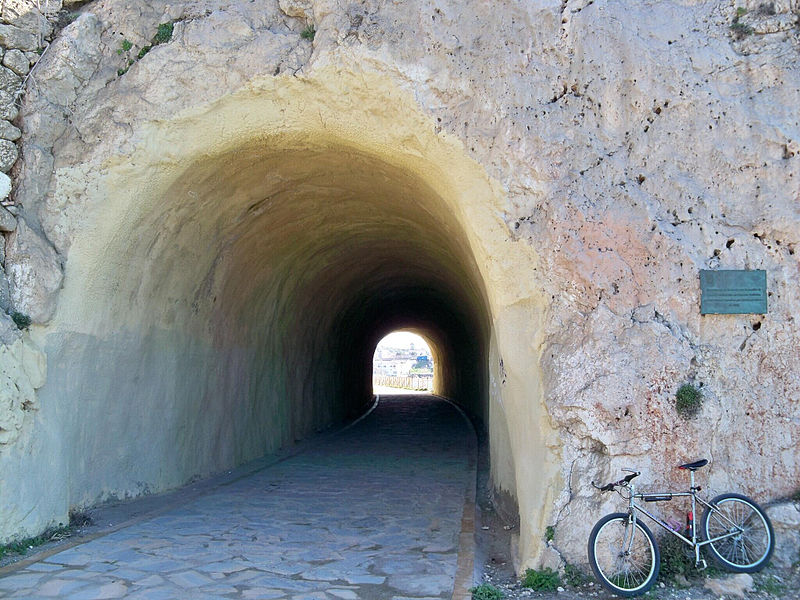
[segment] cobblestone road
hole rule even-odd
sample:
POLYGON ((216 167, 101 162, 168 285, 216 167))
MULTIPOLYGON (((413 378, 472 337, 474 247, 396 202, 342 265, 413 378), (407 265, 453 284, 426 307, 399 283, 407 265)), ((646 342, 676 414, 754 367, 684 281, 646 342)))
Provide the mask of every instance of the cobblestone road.
POLYGON ((390 600, 452 598, 465 493, 474 482, 473 433, 462 416, 449 404, 432 396, 401 397, 382 398, 376 410, 354 426, 310 445, 309 450, 222 486, 177 508, 29 564, 0 578, 0 597, 84 600, 114 598, 178 599, 191 598, 242 598, 310 600, 337 599, 390 600))

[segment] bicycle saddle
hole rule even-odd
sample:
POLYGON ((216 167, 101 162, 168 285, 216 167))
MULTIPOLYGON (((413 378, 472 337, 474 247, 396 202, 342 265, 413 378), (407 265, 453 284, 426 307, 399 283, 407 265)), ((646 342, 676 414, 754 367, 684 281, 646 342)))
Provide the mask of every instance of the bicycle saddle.
POLYGON ((696 471, 697 469, 702 467, 708 464, 708 459, 702 459, 693 462, 680 465, 678 468, 692 471, 696 471))

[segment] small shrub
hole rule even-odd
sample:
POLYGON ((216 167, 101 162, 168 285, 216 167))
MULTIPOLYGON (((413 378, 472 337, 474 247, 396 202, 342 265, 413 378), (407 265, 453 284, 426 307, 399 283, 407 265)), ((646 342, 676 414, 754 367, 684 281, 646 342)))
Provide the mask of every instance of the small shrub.
POLYGON ((143 57, 149 52, 152 47, 153 46, 147 45, 140 49, 140 50, 137 55, 137 59, 141 59, 143 57))
MULTIPOLYGON (((703 570, 696 568, 694 550, 678 538, 671 534, 665 534, 658 542, 661 556, 659 580, 675 583, 682 577, 689 581, 709 577, 718 577, 722 572, 712 564, 708 557, 705 557, 708 564, 707 568, 703 570)), ((705 556, 701 550, 701 559, 705 556)))
POLYGON ((311 24, 304 28, 301 33, 301 37, 308 40, 313 41, 315 37, 316 32, 315 28, 313 24, 311 24))
POLYGON ((174 24, 171 22, 166 22, 159 25, 156 33, 152 40, 152 45, 157 45, 166 43, 170 41, 173 34, 174 28, 174 24))
POLYGON ((126 39, 124 39, 121 44, 121 50, 125 52, 127 52, 131 50, 133 46, 132 42, 126 39))
POLYGON ((498 588, 488 583, 485 583, 470 589, 473 600, 501 600, 504 596, 503 592, 498 588))
POLYGON ((10 316, 16 325, 20 330, 27 330, 32 323, 32 319, 29 316, 19 312, 15 311, 10 314, 10 316))
POLYGON ((548 542, 552 542, 554 538, 555 531, 555 527, 551 525, 546 527, 545 532, 545 540, 548 542))
POLYGON ((522 580, 522 586, 538 591, 556 591, 560 584, 560 578, 558 573, 548 567, 541 570, 527 569, 522 580))
POLYGON ((694 565, 694 561, 693 550, 678 538, 671 534, 667 534, 659 540, 660 557, 661 558, 659 578, 669 582, 674 582, 679 575, 688 578, 696 577, 699 572, 694 565))
POLYGON ((701 411, 703 399, 702 394, 700 389, 691 384, 687 383, 680 386, 676 393, 675 408, 680 416, 687 419, 697 415, 701 411))

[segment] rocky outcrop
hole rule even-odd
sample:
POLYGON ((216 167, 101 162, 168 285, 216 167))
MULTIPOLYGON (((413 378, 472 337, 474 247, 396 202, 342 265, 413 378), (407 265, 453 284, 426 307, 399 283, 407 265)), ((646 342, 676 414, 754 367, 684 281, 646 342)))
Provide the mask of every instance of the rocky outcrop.
POLYGON ((787 502, 783 502, 767 507, 766 511, 772 523, 776 537, 775 550, 771 561, 780 567, 788 568, 800 563, 800 500, 787 502))
MULTIPOLYGON (((214 221, 228 207, 211 180, 230 181, 224 193, 241 198, 252 148, 299 144, 305 139, 359 140, 374 122, 387 129, 369 151, 397 150, 397 165, 408 167, 413 155, 430 162, 430 181, 444 181, 449 170, 437 143, 481 170, 493 191, 449 206, 453 236, 474 254, 491 316, 489 419, 497 488, 519 501, 521 565, 584 561, 585 539, 596 517, 618 506, 588 483, 616 479, 621 466, 637 467, 644 487, 686 486, 678 463, 705 456, 712 463, 697 475, 709 491, 743 491, 762 501, 788 495, 800 472, 795 441, 800 437, 800 338, 796 320, 800 303, 800 199, 799 56, 798 3, 559 0, 532 2, 353 3, 335 0, 276 0, 262 3, 99 0, 87 4, 48 46, 39 45, 56 29, 18 3, 5 2, 0 44, 8 44, 0 71, 0 170, 13 174, 15 214, 3 216, 8 308, 26 313, 56 347, 64 330, 92 330, 73 314, 54 319, 62 287, 97 304, 97 293, 124 293, 105 281, 135 268, 145 253, 105 256, 109 248, 135 247, 146 231, 167 262, 209 263, 200 289, 188 298, 175 291, 186 268, 159 282, 129 283, 123 302, 159 323, 155 330, 194 340, 208 327, 195 324, 236 241, 248 238, 225 228, 270 211, 274 198, 255 197, 229 222, 214 221), (765 269, 768 277, 769 311, 766 315, 700 316, 698 270, 722 268, 765 269), (688 382, 704 392, 703 409, 691 420, 675 412, 675 391, 688 382), (238 137, 276 105, 284 119, 245 148, 238 137), (187 135, 206 141, 210 115, 234 115, 201 150, 186 143, 187 135), (194 172, 182 162, 189 150, 218 170, 194 172), (119 209, 119 198, 144 174, 140 197, 119 209), (193 240, 215 241, 228 234, 208 258, 193 240), (145 311, 147 284, 160 299, 145 311), (26 96, 20 109, 14 101, 27 77, 26 96), (555 534, 547 549, 542 536, 549 525, 555 534)), ((274 185, 275 197, 348 188, 353 178, 330 171, 304 188, 278 176, 247 180, 249 186, 274 185)), ((95 326, 103 340, 124 320, 120 339, 151 327, 110 309, 95 326)), ((138 353, 149 358, 165 347, 162 339, 138 353)), ((252 261, 268 271, 268 256, 252 261)), ((321 149, 309 161, 329 160, 321 149)), ((18 432, 18 411, 8 425, 18 432)))
POLYGON ((27 335, 21 333, 11 318, 0 312, 0 450, 14 443, 20 435, 23 425, 28 425, 38 407, 36 389, 44 385, 46 373, 45 355, 30 340, 27 335))

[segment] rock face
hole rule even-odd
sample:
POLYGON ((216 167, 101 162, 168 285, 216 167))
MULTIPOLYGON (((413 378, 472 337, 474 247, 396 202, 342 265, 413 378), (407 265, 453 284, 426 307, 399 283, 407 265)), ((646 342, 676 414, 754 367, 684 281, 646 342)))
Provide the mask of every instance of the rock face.
POLYGON ((776 537, 776 544, 772 562, 781 567, 788 568, 800 561, 800 501, 778 503, 767 508, 767 513, 772 523, 776 537))
POLYGON ((46 322, 53 316, 57 299, 56 294, 60 288, 63 276, 58 256, 51 246, 39 235, 31 229, 21 220, 14 231, 8 237, 5 269, 9 279, 11 294, 14 305, 37 322, 46 322))
POLYGON ((703 586, 708 589, 719 597, 742 598, 747 598, 747 592, 754 590, 754 582, 752 576, 746 573, 739 574, 717 579, 708 579, 703 586))
MULTIPOLYGON (((48 490, 28 486, 30 498, 0 498, 13 517, 0 524, 0 541, 56 522, 70 506, 175 486, 324 427, 360 405, 369 391, 359 364, 383 326, 411 327, 427 333, 443 359, 442 378, 449 390, 475 389, 475 398, 457 398, 487 426, 494 486, 518 503, 520 567, 585 561, 585 541, 595 520, 620 505, 588 485, 617 479, 622 465, 639 468, 642 487, 686 486, 680 463, 705 456, 712 463, 696 475, 708 493, 740 490, 763 502, 788 495, 800 477, 800 328, 800 186, 800 45, 797 2, 731 2, 601 1, 354 3, 336 0, 138 2, 95 0, 58 34, 35 65, 21 109, 12 100, 25 69, 16 53, 0 69, 0 115, 23 130, 12 199, 24 209, 6 241, 5 267, 13 308, 34 318, 33 335, 47 353, 48 383, 33 378, 42 406, 37 421, 62 431, 57 447, 5 401, 5 421, 17 433, 0 453, 0 468, 11 475, 46 471, 42 457, 56 451, 72 478, 47 471, 48 490), (699 269, 766 269, 769 310, 766 315, 699 315, 699 269), (703 390, 704 403, 699 415, 687 420, 674 410, 675 391, 686 382, 703 390), (27 444, 39 444, 37 453, 13 451, 27 444), (103 453, 113 436, 117 454, 103 453), (84 424, 106 422, 102 432, 84 424)), ((42 21, 17 14, 0 27, 0 42, 23 52, 37 49, 29 24, 42 21)))
POLYGON ((46 368, 45 355, 24 336, 20 336, 13 321, 6 315, 0 313, 0 449, 16 442, 26 421, 32 420, 32 413, 38 409, 38 399, 35 390, 45 383, 46 368))

